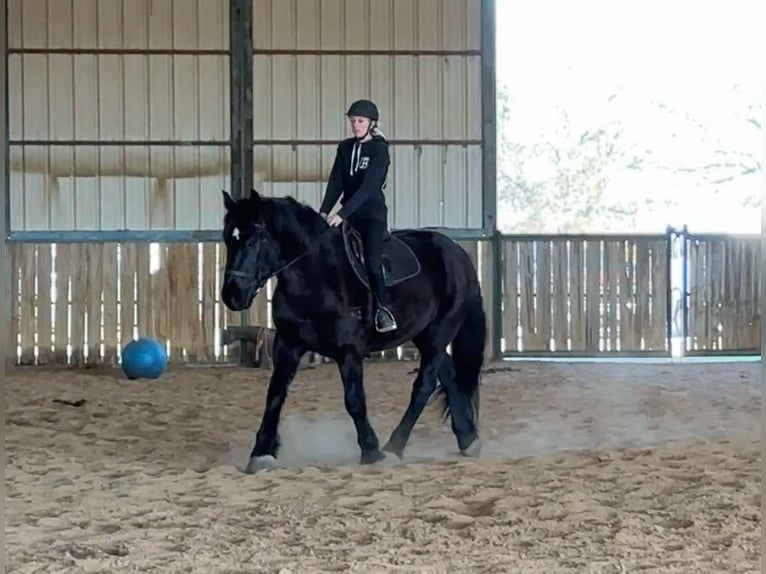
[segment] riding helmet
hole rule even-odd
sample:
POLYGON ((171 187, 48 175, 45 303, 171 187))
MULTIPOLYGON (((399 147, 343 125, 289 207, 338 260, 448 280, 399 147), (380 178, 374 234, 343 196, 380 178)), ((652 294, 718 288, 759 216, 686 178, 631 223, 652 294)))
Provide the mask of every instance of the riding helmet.
POLYGON ((379 110, 375 103, 367 99, 360 99, 351 104, 346 114, 348 116, 356 116, 365 117, 373 121, 379 121, 379 110))

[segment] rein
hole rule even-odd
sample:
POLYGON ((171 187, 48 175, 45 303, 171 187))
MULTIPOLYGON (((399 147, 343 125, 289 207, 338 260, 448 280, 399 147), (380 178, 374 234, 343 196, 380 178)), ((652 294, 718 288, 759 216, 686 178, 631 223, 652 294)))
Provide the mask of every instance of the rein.
POLYGON ((332 227, 328 226, 328 228, 323 231, 319 235, 305 251, 301 254, 282 266, 272 273, 269 277, 272 277, 278 275, 285 270, 310 253, 314 248, 320 244, 325 235, 333 229, 332 227))
MULTIPOLYGON (((314 248, 320 244, 325 235, 333 229, 333 228, 329 226, 319 234, 314 240, 310 246, 299 255, 280 267, 269 275, 267 279, 278 275, 296 263, 311 252, 314 248)), ((234 270, 227 270, 225 274, 234 277, 245 279, 255 279, 255 274, 234 270)))

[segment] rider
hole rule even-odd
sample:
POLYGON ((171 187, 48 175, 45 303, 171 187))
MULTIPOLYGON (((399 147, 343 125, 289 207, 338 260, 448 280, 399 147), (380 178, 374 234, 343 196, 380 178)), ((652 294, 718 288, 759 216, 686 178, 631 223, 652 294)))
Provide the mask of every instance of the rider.
POLYGON ((387 141, 377 127, 379 112, 375 103, 365 98, 352 103, 346 114, 349 119, 353 136, 344 140, 338 145, 336 157, 330 174, 320 212, 332 227, 340 225, 345 218, 360 234, 362 239, 365 264, 375 304, 375 326, 378 332, 385 333, 398 329, 395 319, 387 307, 388 299, 382 271, 381 255, 383 242, 387 234, 387 208, 384 195, 390 161, 387 141), (334 216, 327 216, 341 195, 341 191, 343 196, 341 202, 342 208, 334 216))

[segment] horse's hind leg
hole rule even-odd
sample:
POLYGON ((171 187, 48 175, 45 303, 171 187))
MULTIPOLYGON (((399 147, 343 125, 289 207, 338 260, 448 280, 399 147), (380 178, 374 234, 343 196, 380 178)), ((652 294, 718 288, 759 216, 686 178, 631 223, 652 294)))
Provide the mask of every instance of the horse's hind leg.
POLYGON ((478 437, 477 429, 472 410, 471 398, 466 396, 457 385, 455 367, 452 357, 447 356, 441 363, 438 373, 438 377, 446 397, 446 402, 442 408, 445 417, 450 416, 452 423, 452 430, 456 437, 461 453, 470 456, 476 448, 480 449, 480 443, 476 441, 478 437))
POLYGON ((252 473, 268 468, 273 465, 279 447, 278 426, 282 407, 286 399, 288 388, 294 377, 304 351, 289 346, 277 333, 274 341, 273 360, 273 370, 267 392, 266 404, 259 429, 256 436, 256 441, 245 472, 252 473))
POLYGON ((420 364, 417 377, 414 382, 409 404, 399 423, 392 433, 383 450, 394 454, 401 459, 405 448, 415 424, 436 388, 438 371, 441 363, 446 357, 446 344, 442 345, 438 342, 439 337, 432 338, 427 335, 421 334, 413 340, 421 355, 420 364))

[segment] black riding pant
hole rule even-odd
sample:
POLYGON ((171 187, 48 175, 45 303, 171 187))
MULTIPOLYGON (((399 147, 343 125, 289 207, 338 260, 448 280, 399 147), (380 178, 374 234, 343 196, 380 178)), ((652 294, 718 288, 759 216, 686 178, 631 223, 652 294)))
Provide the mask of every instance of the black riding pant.
POLYGON ((360 233, 363 244, 363 255, 372 293, 377 302, 383 306, 388 305, 387 294, 382 269, 382 247, 387 234, 387 223, 385 218, 352 216, 348 222, 360 233))

